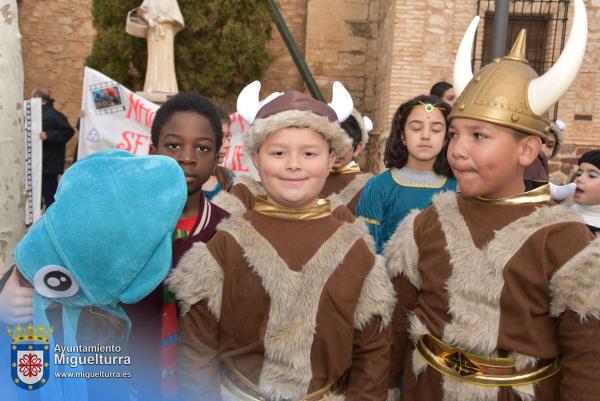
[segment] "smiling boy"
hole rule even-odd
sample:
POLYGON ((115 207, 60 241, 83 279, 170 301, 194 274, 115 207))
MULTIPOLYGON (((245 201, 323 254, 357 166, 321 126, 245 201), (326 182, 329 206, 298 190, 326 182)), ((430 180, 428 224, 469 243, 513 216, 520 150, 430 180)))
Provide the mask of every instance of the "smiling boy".
POLYGON ((524 168, 534 161, 549 133, 550 124, 541 116, 566 90, 575 77, 585 51, 587 23, 583 1, 576 0, 572 34, 559 61, 544 76, 538 77, 525 59, 525 32, 521 33, 509 55, 496 60, 473 76, 470 72, 470 57, 476 24, 472 24, 457 54, 454 85, 460 96, 450 116, 448 159, 462 192, 435 195, 432 206, 419 214, 414 212, 402 222, 391 241, 403 245, 387 248, 388 269, 398 294, 398 303, 393 320, 395 351, 392 360, 396 377, 403 377, 402 401, 497 401, 591 401, 600 399, 598 374, 600 323, 600 245, 575 213, 551 201, 549 187, 523 180, 524 168))
POLYGON ((381 257, 375 256, 368 246, 367 234, 353 224, 340 222, 332 215, 330 203, 319 196, 337 153, 342 155, 350 146, 350 140, 338 125, 345 113, 298 92, 288 92, 260 108, 250 130, 245 137, 245 144, 259 173, 266 195, 257 197, 253 209, 219 224, 217 233, 207 245, 198 243, 185 255, 167 282, 182 306, 181 335, 178 345, 178 371, 185 398, 192 400, 341 400, 382 401, 387 398, 390 338, 387 327, 392 312, 394 295, 381 257))

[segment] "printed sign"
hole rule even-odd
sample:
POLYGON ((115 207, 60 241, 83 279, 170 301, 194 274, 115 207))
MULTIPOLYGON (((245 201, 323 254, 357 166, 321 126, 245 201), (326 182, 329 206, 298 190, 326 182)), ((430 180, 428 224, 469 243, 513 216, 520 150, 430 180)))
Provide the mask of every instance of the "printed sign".
POLYGON ((85 66, 82 100, 83 115, 80 121, 80 128, 78 148, 78 159, 99 151, 116 148, 125 150, 137 155, 148 155, 151 139, 150 130, 158 105, 143 98, 101 73, 85 66))

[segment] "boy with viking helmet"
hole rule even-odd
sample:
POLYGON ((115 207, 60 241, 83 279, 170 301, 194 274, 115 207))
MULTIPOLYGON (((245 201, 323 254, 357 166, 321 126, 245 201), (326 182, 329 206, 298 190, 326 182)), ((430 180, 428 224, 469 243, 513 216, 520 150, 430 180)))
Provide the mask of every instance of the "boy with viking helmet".
POLYGON ((470 69, 470 57, 477 20, 471 24, 458 52, 453 83, 460 96, 450 116, 448 159, 462 192, 437 194, 431 206, 421 213, 410 214, 401 224, 386 249, 389 270, 400 301, 393 316, 393 383, 403 376, 402 401, 439 401, 595 401, 600 399, 600 289, 600 240, 595 240, 580 218, 566 207, 553 205, 546 185, 539 186, 523 180, 523 169, 534 160, 549 133, 550 123, 541 117, 567 89, 574 79, 584 55, 587 35, 587 19, 583 0, 576 0, 571 34, 562 55, 552 69, 539 78, 525 59, 525 33, 521 32, 509 55, 496 60, 473 76, 470 69))
POLYGON ((382 258, 372 252, 368 234, 353 224, 341 222, 332 215, 330 201, 318 198, 336 156, 343 154, 350 148, 350 140, 338 124, 352 112, 352 101, 348 94, 343 101, 330 106, 298 92, 288 92, 261 106, 244 108, 257 97, 247 97, 243 90, 238 99, 238 112, 253 125, 244 137, 245 144, 259 173, 266 196, 256 196, 253 209, 219 224, 217 232, 208 244, 197 243, 185 254, 167 282, 181 304, 180 336, 178 347, 178 372, 184 396, 191 400, 324 400, 384 401, 387 397, 390 348, 389 324, 395 298, 382 258))
MULTIPOLYGON (((212 202, 232 214, 238 214, 243 213, 254 208, 256 196, 266 196, 266 192, 261 182, 249 176, 240 176, 235 179, 233 187, 228 192, 222 191, 212 199, 212 202)), ((238 98, 237 107, 239 112, 251 125, 257 110, 283 94, 280 92, 273 92, 263 100, 259 100, 261 85, 259 81, 254 81, 243 89, 238 98)), ((329 177, 321 194, 323 198, 328 197, 330 202, 333 215, 341 221, 353 222, 355 218, 352 211, 345 205, 353 201, 356 194, 351 195, 362 188, 362 180, 355 192, 354 187, 345 193, 345 196, 338 196, 328 189, 329 177)), ((351 101, 351 96, 341 83, 334 82, 332 90, 332 100, 329 106, 334 107, 346 101, 351 101)), ((347 133, 344 125, 351 124, 349 122, 360 115, 355 109, 344 121, 339 121, 342 128, 342 132, 347 133)), ((366 128, 361 134, 360 142, 368 140, 366 128)), ((347 177, 352 181, 356 176, 356 172, 347 177)), ((343 179, 342 189, 350 181, 343 179)), ((353 149, 349 148, 346 153, 346 158, 348 153, 352 155, 353 149)), ((338 155, 336 161, 343 157, 338 155)), ((340 191, 340 185, 335 186, 340 191)), ((361 115, 361 124, 364 122, 361 115)), ((361 148, 356 154, 360 153, 361 148)))

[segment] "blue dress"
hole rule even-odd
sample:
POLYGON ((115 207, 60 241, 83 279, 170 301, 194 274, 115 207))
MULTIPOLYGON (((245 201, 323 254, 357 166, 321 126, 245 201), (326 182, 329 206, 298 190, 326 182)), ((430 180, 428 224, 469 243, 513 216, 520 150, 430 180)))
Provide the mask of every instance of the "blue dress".
MULTIPOLYGON (((454 177, 442 177, 437 184, 423 184, 412 182, 403 182, 397 176, 398 169, 389 169, 370 179, 364 188, 356 208, 356 215, 365 218, 370 232, 374 239, 377 253, 382 253, 389 238, 393 235, 402 219, 413 209, 423 209, 430 205, 432 197, 439 192, 456 190, 456 181, 454 177)), ((424 174, 434 175, 430 171, 424 174)))

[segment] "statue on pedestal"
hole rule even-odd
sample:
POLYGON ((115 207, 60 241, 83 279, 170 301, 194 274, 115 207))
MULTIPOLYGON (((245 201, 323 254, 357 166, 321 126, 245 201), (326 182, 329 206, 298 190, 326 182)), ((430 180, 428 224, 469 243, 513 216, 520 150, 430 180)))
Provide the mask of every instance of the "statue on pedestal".
POLYGON ((184 20, 176 0, 144 0, 140 7, 132 10, 127 15, 126 31, 133 36, 146 38, 147 42, 148 56, 147 68, 143 93, 141 95, 151 101, 158 103, 164 103, 168 97, 178 93, 178 88, 175 71, 174 54, 174 36, 184 28, 184 20))

